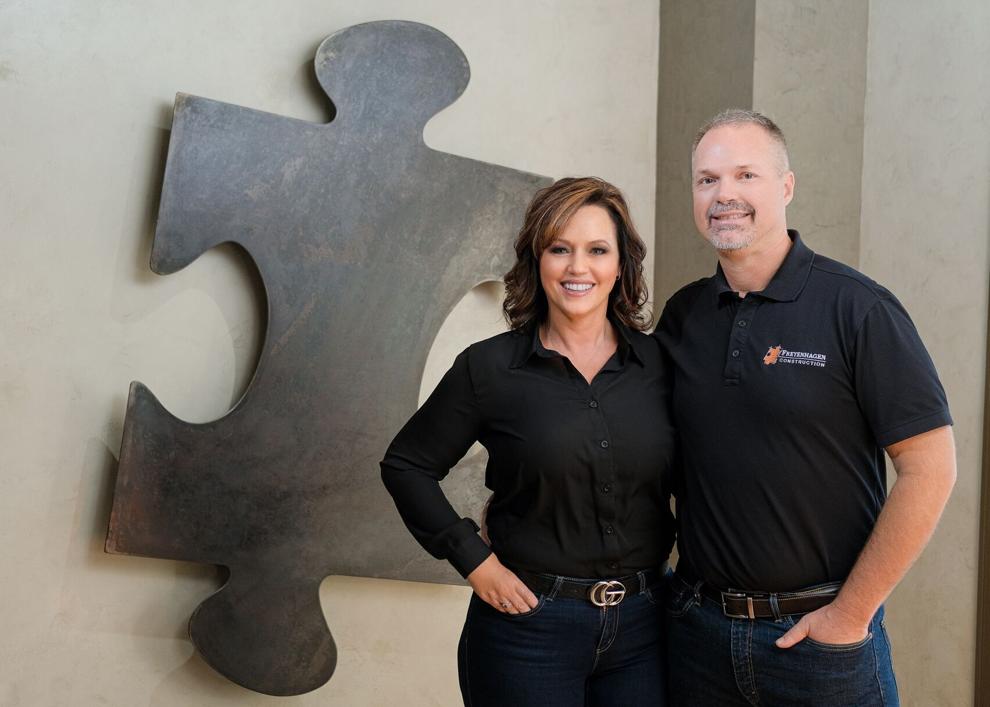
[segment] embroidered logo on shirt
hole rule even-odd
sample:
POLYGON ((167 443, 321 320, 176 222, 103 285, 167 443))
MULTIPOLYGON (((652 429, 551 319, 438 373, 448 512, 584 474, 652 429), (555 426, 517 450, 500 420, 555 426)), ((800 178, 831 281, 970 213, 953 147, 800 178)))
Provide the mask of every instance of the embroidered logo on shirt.
POLYGON ((821 367, 825 367, 827 362, 826 354, 786 350, 780 344, 769 348, 763 359, 763 363, 768 366, 780 363, 787 364, 821 367))
POLYGON ((767 354, 763 357, 763 361, 765 365, 776 365, 781 349, 781 345, 777 346, 771 347, 768 350, 767 354))

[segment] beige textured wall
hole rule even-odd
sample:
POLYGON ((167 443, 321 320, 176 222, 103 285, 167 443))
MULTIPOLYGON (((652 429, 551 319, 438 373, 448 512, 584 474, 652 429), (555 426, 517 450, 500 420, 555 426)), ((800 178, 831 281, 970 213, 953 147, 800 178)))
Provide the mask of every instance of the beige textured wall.
POLYGON ((893 291, 907 307, 927 343, 946 388, 955 421, 959 471, 956 488, 934 540, 890 600, 889 626, 905 707, 961 706, 973 703, 979 511, 990 243, 990 41, 990 6, 982 0, 962 0, 943 6, 919 0, 874 0, 870 3, 868 76, 865 118, 861 268, 893 291))
MULTIPOLYGON (((594 173, 625 188, 644 236, 653 233, 658 7, 653 0, 482 3, 452 0, 282 3, 271 0, 225 4, 180 0, 56 2, 11 0, 0 4, 0 429, 0 706, 290 704, 248 692, 219 678, 196 656, 184 633, 189 614, 218 581, 212 568, 166 561, 103 555, 102 548, 128 381, 147 382, 172 412, 187 420, 204 421, 223 414, 244 389, 256 360, 262 303, 243 259, 231 248, 208 253, 179 274, 158 278, 147 267, 174 92, 181 91, 309 120, 326 120, 326 107, 312 80, 312 55, 321 38, 354 22, 396 18, 428 22, 449 34, 467 53, 474 77, 461 99, 426 126, 426 141, 437 149, 553 176, 594 173)), ((340 651, 339 672, 325 688, 290 703, 294 705, 456 705, 455 645, 467 597, 465 588, 335 577, 323 583, 322 599, 340 651)), ((498 329, 497 288, 480 287, 450 316, 423 377, 426 389, 468 341, 498 329)))
POLYGON ((691 207, 690 147, 697 129, 715 113, 727 107, 752 108, 755 19, 756 0, 661 0, 659 83, 657 117, 658 142, 656 247, 654 253, 656 279, 655 292, 658 309, 683 284, 711 274, 715 266, 715 258, 708 244, 696 234, 691 207))
POLYGON ((755 42, 753 69, 753 106, 782 125, 788 140, 791 165, 796 174, 795 198, 788 208, 788 221, 814 250, 856 267, 859 257, 860 192, 863 157, 863 117, 866 82, 867 15, 869 3, 858 0, 759 0, 756 5, 755 42))

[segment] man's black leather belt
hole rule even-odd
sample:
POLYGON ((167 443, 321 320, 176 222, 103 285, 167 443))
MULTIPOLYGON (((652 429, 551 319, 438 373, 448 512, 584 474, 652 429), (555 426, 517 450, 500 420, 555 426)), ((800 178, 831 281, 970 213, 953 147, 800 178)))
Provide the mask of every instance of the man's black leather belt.
POLYGON ((837 594, 841 586, 840 582, 825 583, 808 587, 798 591, 784 592, 743 591, 734 589, 722 590, 702 581, 693 581, 678 569, 677 573, 686 584, 694 586, 697 592, 722 606, 723 612, 727 617, 740 619, 775 618, 808 613, 816 610, 832 602, 837 594))
POLYGON ((613 579, 596 580, 590 579, 575 580, 534 573, 519 569, 513 569, 514 574, 536 594, 550 594, 557 585, 556 597, 562 597, 586 600, 598 606, 614 606, 621 602, 627 594, 636 594, 659 583, 663 573, 658 569, 649 569, 642 572, 644 582, 641 587, 640 573, 633 574, 613 579))

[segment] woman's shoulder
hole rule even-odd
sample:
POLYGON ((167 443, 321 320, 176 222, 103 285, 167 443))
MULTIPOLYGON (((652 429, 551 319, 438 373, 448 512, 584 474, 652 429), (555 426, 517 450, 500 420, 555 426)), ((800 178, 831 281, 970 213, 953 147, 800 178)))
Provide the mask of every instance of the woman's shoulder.
POLYGON ((471 344, 462 353, 471 360, 472 365, 503 366, 510 366, 515 359, 524 354, 532 344, 532 331, 523 330, 510 330, 471 344))

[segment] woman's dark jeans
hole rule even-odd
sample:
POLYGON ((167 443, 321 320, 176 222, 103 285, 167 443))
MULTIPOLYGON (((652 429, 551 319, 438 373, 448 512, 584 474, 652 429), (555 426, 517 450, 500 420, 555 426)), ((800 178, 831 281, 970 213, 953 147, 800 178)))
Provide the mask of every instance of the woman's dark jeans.
POLYGON ((629 592, 618 606, 600 608, 585 600, 554 596, 555 592, 540 596, 538 606, 528 613, 517 615, 502 614, 472 594, 458 650, 460 685, 465 707, 664 707, 665 699, 661 585, 629 592))

